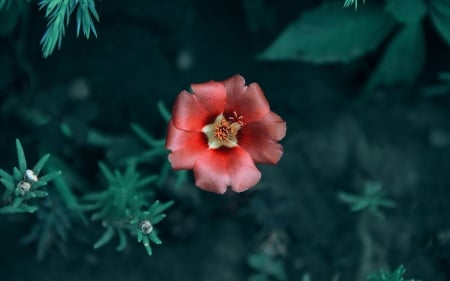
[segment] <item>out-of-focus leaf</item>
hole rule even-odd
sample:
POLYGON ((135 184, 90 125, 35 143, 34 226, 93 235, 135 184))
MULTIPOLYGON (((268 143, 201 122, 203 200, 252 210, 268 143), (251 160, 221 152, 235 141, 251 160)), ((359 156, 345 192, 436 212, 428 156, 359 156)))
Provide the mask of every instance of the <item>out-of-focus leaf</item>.
POLYGON ((247 261, 249 266, 253 269, 261 272, 271 276, 276 280, 283 281, 287 279, 286 273, 282 262, 278 260, 275 260, 269 256, 263 253, 258 254, 254 254, 249 256, 247 261))
POLYGON ((20 10, 19 1, 21 0, 15 0, 13 1, 0 1, 0 37, 5 37, 7 36, 13 31, 17 24, 19 20, 20 10))
POLYGON ((366 92, 370 92, 379 85, 410 84, 416 78, 423 68, 425 61, 425 56, 426 50, 423 30, 421 25, 418 23, 404 26, 395 36, 390 43, 375 71, 369 81, 366 87, 366 92))
POLYGON ((431 3, 431 8, 430 12, 431 14, 431 19, 435 27, 440 34, 447 43, 450 44, 450 1, 446 0, 432 0, 431 3))
POLYGON ((390 12, 394 17, 398 21, 402 23, 415 23, 421 21, 426 14, 427 10, 426 6, 423 0, 386 0, 386 10, 390 12))
POLYGON ((450 71, 446 71, 448 72, 443 72, 439 73, 438 78, 440 81, 440 83, 435 85, 427 86, 423 91, 423 95, 426 97, 433 97, 445 95, 450 93, 450 71))
POLYGON ((338 2, 325 2, 320 6, 306 12, 294 22, 290 24, 272 44, 264 51, 258 57, 264 60, 299 60, 308 61, 316 63, 337 62, 347 62, 357 58, 377 48, 378 46, 392 30, 395 25, 395 21, 392 16, 383 9, 377 6, 372 5, 368 5, 356 12, 343 8, 338 2))

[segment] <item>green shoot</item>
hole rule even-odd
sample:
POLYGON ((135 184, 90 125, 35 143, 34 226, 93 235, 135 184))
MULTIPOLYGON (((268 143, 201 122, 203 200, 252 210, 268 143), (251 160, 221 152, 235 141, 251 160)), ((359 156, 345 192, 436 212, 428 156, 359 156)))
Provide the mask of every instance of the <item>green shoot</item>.
POLYGON ((404 279, 404 275, 406 271, 406 270, 403 265, 400 265, 394 272, 390 272, 383 269, 378 270, 380 271, 370 273, 367 279, 369 281, 418 281, 414 279, 404 279))
POLYGON ((61 48, 62 40, 65 34, 65 29, 68 25, 71 14, 76 10, 77 36, 78 36, 81 29, 87 39, 89 39, 91 32, 97 37, 96 29, 95 28, 93 18, 97 21, 99 21, 99 17, 95 8, 95 4, 94 0, 40 0, 39 5, 40 9, 46 9, 45 16, 48 20, 47 29, 42 38, 41 41, 43 55, 45 58, 52 54, 56 47, 61 48))
POLYGON ((127 246, 127 239, 126 232, 137 237, 138 241, 143 243, 148 254, 151 255, 152 251, 150 245, 150 241, 156 244, 162 244, 161 240, 159 239, 153 226, 161 221, 166 216, 161 213, 173 204, 172 202, 161 204, 157 200, 149 208, 147 202, 153 198, 153 192, 147 188, 148 185, 156 182, 158 176, 152 175, 143 178, 137 173, 135 163, 128 162, 126 169, 123 173, 117 170, 113 171, 104 164, 99 162, 100 169, 107 182, 107 189, 102 191, 88 194, 84 197, 84 203, 79 207, 83 210, 93 212, 90 220, 97 221, 101 221, 105 231, 94 245, 95 249, 102 247, 112 240, 116 234, 119 238, 119 243, 115 250, 122 251, 127 246))
POLYGON ((20 141, 16 138, 16 146, 18 162, 18 168, 14 166, 12 175, 1 169, 0 170, 0 181, 6 188, 2 198, 4 202, 9 202, 10 204, 0 207, 0 213, 14 213, 25 212, 32 213, 36 211, 38 207, 27 204, 28 202, 35 198, 47 197, 47 192, 40 189, 46 185, 62 173, 60 171, 54 172, 41 176, 39 176, 42 170, 49 158, 49 154, 45 155, 36 163, 32 169, 27 169, 27 163, 24 151, 20 141))
POLYGON ((363 193, 360 195, 356 195, 343 192, 338 192, 338 197, 340 201, 349 205, 352 212, 356 212, 364 210, 368 210, 370 213, 379 218, 384 218, 383 214, 380 210, 381 207, 388 208, 392 208, 396 207, 396 203, 394 201, 385 198, 385 194, 382 188, 382 184, 378 182, 367 182, 364 187, 363 193))

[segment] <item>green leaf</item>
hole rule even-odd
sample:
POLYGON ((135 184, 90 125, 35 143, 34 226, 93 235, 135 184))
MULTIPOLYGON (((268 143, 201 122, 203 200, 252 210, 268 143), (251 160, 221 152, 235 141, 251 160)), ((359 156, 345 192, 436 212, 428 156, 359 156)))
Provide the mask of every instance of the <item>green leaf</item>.
POLYGON ((140 126, 137 124, 133 123, 130 125, 132 129, 138 137, 150 146, 153 147, 157 147, 163 145, 163 143, 161 140, 157 140, 155 139, 149 134, 140 126))
POLYGON ((77 36, 79 36, 80 30, 82 27, 84 35, 89 40, 91 30, 96 38, 97 35, 92 16, 99 22, 99 17, 97 12, 95 8, 95 4, 93 0, 79 0, 79 5, 78 5, 76 18, 77 22, 77 36))
POLYGON ((0 169, 0 178, 2 178, 9 181, 14 181, 14 177, 2 169, 0 169))
POLYGON ((11 2, 11 0, 0 0, 0 10, 2 10, 4 8, 8 8, 11 2))
POLYGON ((0 181, 9 191, 13 191, 15 188, 14 182, 12 181, 7 180, 2 178, 1 180, 0 178, 0 181))
POLYGON ((166 216, 165 214, 159 214, 155 216, 151 219, 151 223, 154 225, 158 223, 163 220, 166 216))
POLYGON ((114 229, 111 227, 107 227, 107 228, 103 234, 100 238, 94 245, 94 249, 97 249, 103 246, 109 242, 111 240, 114 235, 114 229))
POLYGON ((17 154, 19 169, 22 174, 26 172, 27 166, 26 160, 23 148, 19 140, 17 138, 16 141, 16 146, 17 154))
POLYGON ((46 154, 36 163, 32 170, 36 175, 40 175, 39 174, 43 167, 46 163, 48 160, 50 156, 50 154, 46 154))
POLYGON ((431 3, 431 18, 432 22, 437 30, 445 41, 450 45, 450 1, 446 0, 432 0, 431 3))
POLYGON ((247 261, 250 267, 256 270, 267 274, 271 276, 275 279, 279 281, 283 281, 287 279, 286 273, 282 262, 278 260, 275 260, 269 256, 263 253, 255 254, 249 256, 247 261))
POLYGON ((5 37, 9 35, 14 31, 16 27, 19 22, 21 12, 20 8, 21 4, 17 2, 24 0, 13 0, 15 1, 7 0, 0 0, 0 37, 5 37))
POLYGON ((57 172, 53 172, 45 175, 40 178, 38 182, 48 183, 48 182, 61 175, 61 171, 55 171, 57 172))
POLYGON ((427 8, 423 0, 386 0, 386 10, 390 12, 398 22, 403 23, 407 24, 412 23, 416 23, 422 20, 426 14, 427 8))
POLYGON ((338 62, 348 62, 368 53, 376 49, 393 29, 395 25, 395 20, 385 10, 373 5, 368 5, 356 13, 348 9, 344 9, 336 2, 325 2, 320 6, 311 10, 306 11, 302 16, 288 26, 274 42, 262 53, 258 57, 264 60, 299 60, 317 63, 338 62))
POLYGON ((117 247, 116 248, 117 251, 121 251, 124 250, 127 244, 127 239, 125 234, 123 230, 121 229, 118 230, 119 239, 119 243, 117 247))
POLYGON ((385 86, 387 85, 391 86, 397 84, 407 84, 412 83, 422 70, 425 62, 425 56, 426 50, 424 34, 422 26, 419 23, 415 24, 405 25, 395 36, 390 43, 376 69, 372 75, 366 87, 365 92, 370 92, 376 87, 381 85, 385 86))
POLYGON ((0 208, 0 214, 4 214, 23 213, 34 213, 38 208, 34 206, 31 206, 23 204, 19 206, 7 206, 0 208))
POLYGON ((157 106, 160 113, 164 120, 168 123, 171 118, 171 112, 170 112, 162 101, 158 101, 157 106))
POLYGON ((101 171, 103 175, 110 184, 114 183, 115 182, 115 178, 113 173, 112 172, 104 163, 100 162, 98 164, 101 171))

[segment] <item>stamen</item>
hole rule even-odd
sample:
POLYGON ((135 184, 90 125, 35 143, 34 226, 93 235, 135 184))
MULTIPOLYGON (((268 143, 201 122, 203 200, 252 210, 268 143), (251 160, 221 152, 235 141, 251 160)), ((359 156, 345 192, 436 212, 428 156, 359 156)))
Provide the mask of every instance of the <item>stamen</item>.
POLYGON ((224 146, 231 148, 232 147, 237 146, 238 139, 237 138, 238 131, 242 128, 244 124, 242 120, 243 118, 242 116, 238 116, 236 112, 234 111, 232 116, 226 119, 223 114, 218 115, 214 122, 205 126, 202 130, 208 138, 208 142, 209 148, 215 149, 224 146))

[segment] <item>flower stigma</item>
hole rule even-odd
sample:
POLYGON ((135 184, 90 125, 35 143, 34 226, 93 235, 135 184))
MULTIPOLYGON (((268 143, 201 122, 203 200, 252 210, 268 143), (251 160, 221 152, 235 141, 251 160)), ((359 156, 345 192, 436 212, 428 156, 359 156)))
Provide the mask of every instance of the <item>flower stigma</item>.
POLYGON ((238 140, 237 135, 239 130, 243 127, 242 116, 238 116, 236 112, 233 112, 233 116, 226 119, 223 113, 217 116, 214 122, 203 127, 202 132, 207 136, 208 140, 208 145, 210 149, 216 149, 222 146, 230 148, 234 147, 238 145, 238 140))

